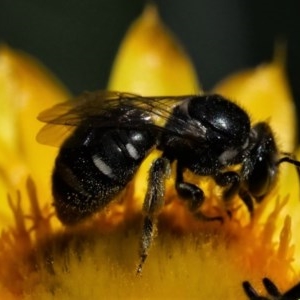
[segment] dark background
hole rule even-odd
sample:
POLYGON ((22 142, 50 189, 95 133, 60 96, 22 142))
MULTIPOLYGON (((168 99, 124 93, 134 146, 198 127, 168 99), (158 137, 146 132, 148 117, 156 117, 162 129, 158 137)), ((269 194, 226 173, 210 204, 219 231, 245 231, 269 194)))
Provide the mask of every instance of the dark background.
MULTIPOLYGON (((0 0, 0 41, 19 49, 25 50, 39 59, 59 77, 72 92, 77 93, 86 90, 105 88, 112 62, 118 48, 120 41, 129 25, 141 12, 146 1, 137 0, 0 0)), ((278 0, 230 0, 226 1, 214 0, 162 0, 156 2, 164 21, 177 35, 194 61, 203 85, 206 90, 210 89, 213 85, 226 75, 234 71, 259 64, 272 58, 275 41, 280 37, 287 41, 287 67, 289 78, 296 101, 300 101, 300 0, 278 0)))

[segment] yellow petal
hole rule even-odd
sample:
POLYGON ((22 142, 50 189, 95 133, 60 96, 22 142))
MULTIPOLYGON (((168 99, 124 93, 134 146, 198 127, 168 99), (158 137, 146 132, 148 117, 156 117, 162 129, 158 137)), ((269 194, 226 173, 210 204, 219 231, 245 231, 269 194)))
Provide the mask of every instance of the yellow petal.
POLYGON ((160 20, 157 12, 154 6, 148 5, 142 15, 131 27, 128 31, 122 43, 115 61, 108 86, 109 90, 125 91, 145 95, 171 95, 194 94, 199 92, 200 88, 195 71, 189 59, 180 45, 160 20))
MULTIPOLYGON (((14 145, 14 150, 11 146, 11 149, 20 156, 42 183, 48 182, 57 149, 38 144, 36 140, 36 135, 43 124, 37 120, 37 115, 43 110, 51 106, 68 98, 69 94, 55 78, 39 63, 31 57, 22 52, 14 51, 6 47, 0 47, 0 80, 1 91, 6 91, 4 96, 2 92, 1 105, 12 109, 2 118, 8 119, 7 123, 10 130, 9 137, 4 141, 9 145, 14 145)), ((45 185, 49 188, 49 184, 45 185)))
POLYGON ((0 197, 1 201, 0 204, 0 232, 9 225, 13 225, 13 215, 10 207, 7 200, 7 195, 11 194, 15 195, 17 190, 21 188, 25 181, 30 171, 28 168, 16 153, 10 149, 8 145, 2 142, 0 145, 0 197))
MULTIPOLYGON (((0 132, 0 168, 1 172, 0 181, 1 211, 1 217, 0 222, 3 227, 11 220, 12 215, 7 213, 9 209, 6 199, 8 193, 14 193, 18 190, 24 188, 26 179, 28 175, 33 176, 43 197, 40 198, 45 202, 51 202, 51 195, 50 180, 54 159, 58 149, 39 144, 36 140, 36 135, 43 124, 37 120, 37 115, 43 110, 51 106, 68 98, 69 94, 50 73, 35 60, 24 53, 12 50, 7 47, 3 46, 0 49, 0 108, 3 108, 0 117, 0 125, 5 129, 0 132)), ((25 212, 29 205, 27 200, 23 202, 25 212)))
POLYGON ((15 100, 13 97, 13 92, 15 88, 14 82, 10 80, 10 70, 5 62, 5 57, 4 59, 2 54, 4 52, 1 48, 0 53, 0 112, 1 110, 0 119, 0 125, 2 130, 0 132, 0 142, 3 143, 11 150, 15 149, 17 146, 16 119, 16 113, 15 100), (7 99, 12 99, 15 101, 9 100, 7 99))
MULTIPOLYGON (((300 226, 300 193, 299 182, 300 178, 295 169, 296 168, 289 167, 288 172, 289 172, 285 178, 284 184, 286 189, 284 189, 289 196, 289 200, 284 211, 285 214, 291 217, 291 229, 292 233, 291 238, 291 244, 295 247, 294 252, 292 265, 299 275, 300 269, 300 262, 298 258, 300 255, 300 237, 298 233, 300 226)), ((300 160, 300 149, 299 146, 296 155, 297 159, 300 160)))

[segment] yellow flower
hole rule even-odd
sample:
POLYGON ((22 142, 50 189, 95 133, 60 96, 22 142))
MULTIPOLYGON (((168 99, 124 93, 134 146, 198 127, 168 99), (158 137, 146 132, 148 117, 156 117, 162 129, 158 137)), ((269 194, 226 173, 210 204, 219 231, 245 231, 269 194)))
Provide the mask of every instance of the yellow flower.
MULTIPOLYGON (((212 180, 200 178, 187 172, 188 180, 205 188, 206 199, 201 209, 209 215, 217 213, 223 217, 224 222, 209 222, 196 220, 175 194, 173 178, 168 181, 166 203, 159 215, 158 232, 143 269, 142 276, 136 276, 135 271, 139 260, 138 247, 141 231, 141 210, 146 189, 149 164, 160 154, 156 150, 143 162, 133 181, 119 199, 85 222, 71 228, 64 229, 52 214, 50 184, 51 171, 57 149, 38 144, 34 137, 42 125, 35 118, 41 110, 70 97, 67 91, 31 58, 21 53, 2 47, 0 51, 0 126, 5 129, 0 134, 0 197, 0 228, 2 232, 0 243, 0 299, 114 299, 118 298, 135 299, 173 298, 182 299, 248 299, 242 288, 242 281, 250 281, 262 292, 261 278, 268 277, 283 291, 295 284, 300 267, 297 259, 300 243, 296 234, 299 223, 298 179, 294 166, 281 166, 280 178, 272 193, 256 206, 252 218, 240 199, 236 196, 229 204, 222 201, 218 188, 212 180)), ((130 28, 121 46, 110 77, 108 89, 148 95, 177 95, 202 93, 191 62, 179 44, 161 22, 154 7, 149 5, 143 14, 130 28)), ((242 72, 226 79, 213 90, 237 102, 248 111, 253 122, 266 121, 271 124, 282 151, 293 152, 295 147, 295 120, 293 103, 285 77, 283 65, 276 60, 255 69, 242 72)))

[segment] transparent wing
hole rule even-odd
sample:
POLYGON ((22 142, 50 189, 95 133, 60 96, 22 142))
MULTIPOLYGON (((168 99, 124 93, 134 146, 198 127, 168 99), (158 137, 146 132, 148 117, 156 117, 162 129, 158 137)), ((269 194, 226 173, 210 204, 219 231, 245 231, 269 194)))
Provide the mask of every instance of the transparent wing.
POLYGON ((76 128, 76 127, 72 126, 56 125, 50 124, 46 124, 38 133, 36 137, 37 141, 42 144, 49 145, 57 147, 60 147, 66 138, 72 134, 76 128))
POLYGON ((117 128, 140 129, 145 128, 160 131, 166 131, 165 124, 167 122, 173 126, 168 126, 168 130, 174 134, 179 134, 184 126, 190 129, 186 133, 186 138, 198 138, 202 136, 199 132, 199 128, 191 123, 187 124, 186 120, 179 118, 174 118, 172 111, 173 107, 194 96, 158 97, 144 97, 134 94, 106 91, 98 91, 94 92, 86 92, 71 101, 59 104, 41 113, 37 119, 48 124, 42 128, 37 137, 38 141, 45 144, 57 145, 61 143, 54 140, 62 140, 67 132, 71 132, 73 127, 82 126, 97 128, 117 128))

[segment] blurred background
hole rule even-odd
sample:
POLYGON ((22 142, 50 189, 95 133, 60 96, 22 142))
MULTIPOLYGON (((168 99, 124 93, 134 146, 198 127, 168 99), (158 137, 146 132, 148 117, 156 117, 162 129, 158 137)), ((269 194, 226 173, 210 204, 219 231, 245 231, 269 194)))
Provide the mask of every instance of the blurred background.
MULTIPOLYGON (((112 62, 122 38, 129 25, 141 12, 146 2, 141 0, 63 0, 0 0, 0 42, 25 51, 36 57, 48 67, 72 92, 76 94, 84 90, 91 90, 105 88, 112 62)), ((213 0, 161 0, 156 2, 163 20, 182 42, 194 62, 203 86, 207 91, 216 83, 226 75, 238 70, 255 66, 265 61, 272 59, 276 40, 280 38, 287 40, 287 70, 292 89, 298 108, 300 107, 300 0, 264 0, 231 0, 227 1, 213 0)))

